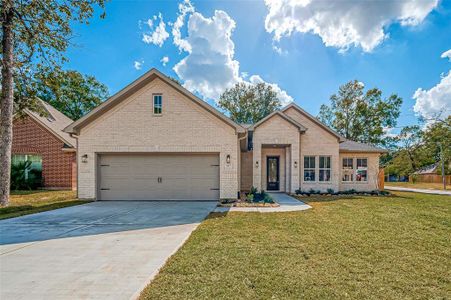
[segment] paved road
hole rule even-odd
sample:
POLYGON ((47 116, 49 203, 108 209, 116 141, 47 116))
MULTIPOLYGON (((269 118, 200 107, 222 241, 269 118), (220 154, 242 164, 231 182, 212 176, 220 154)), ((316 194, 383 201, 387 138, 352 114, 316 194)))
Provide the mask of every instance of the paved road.
POLYGON ((0 221, 0 299, 129 299, 136 296, 158 271, 168 258, 181 246, 191 233, 215 206, 216 202, 123 202, 97 202, 0 221))
POLYGON ((388 190, 398 191, 402 191, 413 192, 430 194, 447 195, 451 196, 451 191, 447 190, 438 190, 428 189, 408 188, 400 187, 388 186, 383 187, 388 190))

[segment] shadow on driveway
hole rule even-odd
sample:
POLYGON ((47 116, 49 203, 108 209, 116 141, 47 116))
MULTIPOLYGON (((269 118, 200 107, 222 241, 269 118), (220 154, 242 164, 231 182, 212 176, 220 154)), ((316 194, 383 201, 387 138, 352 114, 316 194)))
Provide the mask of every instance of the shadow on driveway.
POLYGON ((77 206, 64 208, 0 221, 0 245, 34 242, 39 241, 61 238, 82 236, 163 227, 187 224, 200 223, 216 207, 216 202, 212 201, 100 201, 77 206))

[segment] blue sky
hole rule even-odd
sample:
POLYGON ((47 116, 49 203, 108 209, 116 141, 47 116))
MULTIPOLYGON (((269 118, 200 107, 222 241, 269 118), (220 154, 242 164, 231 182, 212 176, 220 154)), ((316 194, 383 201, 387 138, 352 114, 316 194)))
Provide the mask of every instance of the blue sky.
POLYGON ((272 0, 262 1, 115 1, 106 4, 106 19, 94 17, 89 25, 74 25, 75 45, 69 49, 67 67, 94 76, 108 86, 112 95, 154 66, 166 74, 179 79, 186 87, 212 104, 221 91, 239 81, 257 82, 262 81, 272 84, 284 101, 292 100, 316 116, 322 103, 328 103, 330 95, 337 91, 339 86, 354 78, 362 81, 368 88, 379 87, 387 97, 394 92, 404 99, 399 126, 416 124, 418 114, 430 115, 444 108, 449 115, 451 104, 451 52, 446 53, 451 47, 451 1, 421 0, 411 2, 401 1, 349 1, 319 2, 304 0, 302 5, 272 0), (173 35, 174 23, 181 14, 179 5, 187 10, 179 31, 184 44, 178 43, 173 35), (165 31, 157 30, 159 24, 164 23, 165 31), (160 60, 165 56, 170 60, 164 65, 160 60), (152 27, 147 23, 150 18, 152 27))

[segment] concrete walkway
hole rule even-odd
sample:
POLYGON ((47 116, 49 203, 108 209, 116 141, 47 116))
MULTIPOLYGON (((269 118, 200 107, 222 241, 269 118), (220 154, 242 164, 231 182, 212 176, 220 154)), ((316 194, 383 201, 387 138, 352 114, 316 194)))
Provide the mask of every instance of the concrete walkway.
POLYGON ((383 187, 388 190, 399 191, 412 192, 429 194, 446 195, 451 196, 451 191, 447 190, 440 190, 428 189, 408 188, 400 187, 388 186, 383 187))
POLYGON ((96 202, 0 221, 0 299, 128 299, 135 298, 157 273, 171 255, 176 252, 202 220, 215 208, 217 202, 156 202, 112 201, 110 202, 96 202))
POLYGON ((263 213, 272 212, 285 212, 300 211, 309 209, 311 206, 292 197, 284 193, 269 193, 273 199, 281 206, 277 207, 218 207, 213 211, 218 212, 259 212, 263 213))

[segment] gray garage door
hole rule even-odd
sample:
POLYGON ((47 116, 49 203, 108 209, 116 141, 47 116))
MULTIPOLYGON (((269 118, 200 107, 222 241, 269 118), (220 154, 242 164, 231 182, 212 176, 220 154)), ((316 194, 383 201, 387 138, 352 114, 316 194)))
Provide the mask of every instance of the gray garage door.
POLYGON ((219 200, 219 158, 217 154, 138 154, 129 155, 109 154, 99 156, 99 200, 219 200))

